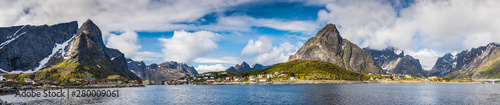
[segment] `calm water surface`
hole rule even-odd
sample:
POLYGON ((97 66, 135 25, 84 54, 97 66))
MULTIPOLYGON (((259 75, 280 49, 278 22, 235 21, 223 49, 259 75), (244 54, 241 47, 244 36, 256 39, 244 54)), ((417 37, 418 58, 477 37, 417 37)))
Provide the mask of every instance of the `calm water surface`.
POLYGON ((500 105, 500 85, 488 84, 319 84, 315 85, 199 85, 195 86, 189 85, 179 85, 175 86, 169 85, 148 85, 147 87, 129 88, 107 88, 110 90, 120 90, 120 97, 114 98, 79 98, 71 97, 70 99, 62 98, 35 98, 15 97, 12 95, 0 96, 1 99, 10 103, 31 104, 126 104, 138 104, 142 105, 149 104, 475 104, 496 105, 500 105))

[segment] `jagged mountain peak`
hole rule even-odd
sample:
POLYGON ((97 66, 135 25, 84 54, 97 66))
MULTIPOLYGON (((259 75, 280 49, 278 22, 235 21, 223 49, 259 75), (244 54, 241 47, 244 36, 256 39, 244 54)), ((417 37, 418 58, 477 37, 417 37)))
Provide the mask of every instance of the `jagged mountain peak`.
POLYGON ((355 44, 352 43, 348 40, 341 37, 338 30, 334 24, 327 24, 318 32, 316 36, 311 38, 293 55, 289 56, 289 61, 298 60, 296 59, 315 60, 326 61, 335 64, 340 67, 350 70, 355 71, 369 73, 382 73, 381 68, 376 65, 373 61, 370 56, 355 44))
POLYGON ((240 73, 249 71, 256 70, 264 69, 269 67, 271 66, 264 66, 260 64, 256 63, 251 66, 247 64, 249 63, 243 62, 240 64, 236 64, 233 68, 233 66, 228 68, 228 69, 225 70, 228 71, 236 73, 240 73))
POLYGON ((330 23, 325 26, 319 31, 318 31, 316 36, 314 37, 319 37, 327 39, 325 40, 330 40, 335 41, 339 43, 341 43, 343 38, 340 35, 338 30, 335 25, 335 24, 330 23))

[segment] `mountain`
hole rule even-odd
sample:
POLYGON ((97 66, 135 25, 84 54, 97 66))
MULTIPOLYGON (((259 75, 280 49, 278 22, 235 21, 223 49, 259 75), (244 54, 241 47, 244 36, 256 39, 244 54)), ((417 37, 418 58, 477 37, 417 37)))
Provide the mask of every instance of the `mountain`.
POLYGON ((329 24, 324 27, 317 33, 315 37, 310 38, 295 54, 290 56, 289 61, 300 59, 311 60, 316 60, 329 62, 337 65, 338 66, 349 70, 366 73, 383 73, 383 70, 378 66, 375 63, 368 53, 364 51, 359 47, 348 40, 341 37, 335 25, 333 24, 329 24))
POLYGON ((166 81, 177 79, 188 76, 198 75, 198 73, 193 66, 188 66, 188 65, 183 63, 179 63, 171 61, 172 62, 166 62, 159 64, 153 64, 147 65, 142 62, 133 61, 132 59, 127 59, 128 66, 129 70, 133 71, 134 73, 140 77, 145 80, 168 80, 166 81))
POLYGON ((464 78, 500 78, 500 45, 495 43, 490 43, 490 44, 476 48, 471 48, 473 49, 463 51, 454 55, 448 53, 442 57, 438 58, 438 59, 435 65, 432 69, 429 74, 431 76, 443 76, 451 79, 464 78))
POLYGON ((252 67, 252 70, 259 70, 268 68, 272 66, 273 65, 269 66, 265 66, 261 64, 256 63, 256 65, 255 63, 252 67))
POLYGON ((423 70, 421 65, 418 59, 416 59, 409 55, 405 55, 403 51, 399 51, 393 47, 388 47, 388 48, 380 50, 376 50, 367 48, 363 48, 363 50, 369 54, 372 58, 374 60, 375 64, 379 66, 388 73, 391 74, 409 74, 421 77, 424 77, 427 73, 423 70))
POLYGON ((142 61, 140 62, 134 61, 131 59, 128 58, 126 59, 127 63, 128 69, 135 73, 139 78, 145 78, 145 74, 144 72, 146 71, 146 67, 147 65, 142 61))
POLYGON ((35 73, 34 78, 38 80, 43 79, 63 80, 78 79, 93 77, 101 79, 113 75, 118 75, 125 78, 132 79, 141 79, 127 69, 127 64, 123 53, 115 49, 106 48, 103 42, 100 29, 91 20, 87 20, 80 28, 77 28, 77 23, 75 22, 66 23, 49 26, 37 26, 33 27, 29 26, 24 26, 20 28, 11 27, 18 30, 11 36, 15 38, 2 42, 7 46, 3 46, 1 54, 6 54, 5 58, 11 62, 7 62, 8 67, 2 68, 4 72, 17 73, 35 73), (25 55, 20 55, 8 56, 10 55, 14 55, 9 52, 22 53, 25 55), (29 59, 33 56, 33 60, 23 60, 25 59, 29 59), (33 63, 22 63, 29 61, 33 63))
POLYGON ((272 73, 278 72, 279 73, 288 73, 289 75, 293 75, 298 80, 305 80, 326 79, 330 79, 353 80, 368 80, 369 76, 365 74, 348 70, 345 69, 334 64, 327 62, 315 60, 295 60, 284 63, 280 63, 276 64, 271 67, 265 69, 245 72, 239 74, 244 75, 254 75, 272 73))
POLYGON ((251 68, 246 62, 242 62, 242 64, 237 64, 233 67, 229 67, 229 68, 225 70, 228 71, 235 73, 240 73, 249 71, 256 70, 264 69, 269 67, 271 66, 264 66, 260 64, 254 64, 251 68))
POLYGON ((62 47, 66 46, 68 41, 76 34, 78 27, 77 21, 72 21, 74 22, 63 23, 52 25, 33 26, 29 25, 8 27, 4 27, 0 28, 0 72, 7 73, 32 73, 41 69, 46 65, 50 65, 54 63, 54 61, 49 61, 49 58, 53 56, 59 56, 54 53, 58 53, 62 47))

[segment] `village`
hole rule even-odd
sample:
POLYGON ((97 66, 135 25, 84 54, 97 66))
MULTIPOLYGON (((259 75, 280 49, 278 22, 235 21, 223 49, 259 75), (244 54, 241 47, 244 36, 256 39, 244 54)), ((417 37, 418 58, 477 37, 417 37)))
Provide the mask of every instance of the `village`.
MULTIPOLYGON (((190 85, 196 84, 195 85, 232 84, 272 84, 277 82, 281 83, 285 82, 285 84, 290 83, 290 84, 297 83, 302 83, 299 81, 304 81, 296 79, 295 75, 288 73, 282 73, 278 72, 270 73, 263 73, 256 75, 240 75, 235 73, 224 71, 217 72, 211 72, 203 73, 198 75, 188 76, 181 78, 177 80, 165 81, 154 81, 144 80, 145 84, 154 85, 175 85, 179 84, 190 85)), ((389 82, 394 81, 418 81, 423 83, 428 82, 453 82, 446 78, 442 78, 434 76, 426 78, 422 78, 414 76, 407 74, 373 74, 369 73, 370 79, 364 82, 359 83, 377 83, 383 81, 389 82)), ((328 79, 322 78, 324 79, 313 79, 317 81, 327 81, 332 79, 328 79)), ((466 82, 473 82, 472 79, 466 82)), ((310 80, 304 80, 308 81, 310 80)), ((325 83, 321 82, 319 83, 325 83)))

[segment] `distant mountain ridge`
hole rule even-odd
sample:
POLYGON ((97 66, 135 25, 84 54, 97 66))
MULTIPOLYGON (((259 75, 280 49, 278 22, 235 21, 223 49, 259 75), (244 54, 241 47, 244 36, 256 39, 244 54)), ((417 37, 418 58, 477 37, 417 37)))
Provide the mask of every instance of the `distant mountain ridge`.
POLYGON ((242 62, 242 64, 236 64, 233 68, 233 66, 228 68, 228 69, 225 70, 228 71, 236 73, 240 73, 254 70, 266 69, 264 68, 272 67, 270 66, 265 66, 257 63, 255 64, 251 67, 245 62, 242 62))
POLYGON ((329 62, 335 64, 340 67, 348 70, 360 72, 365 73, 384 73, 382 69, 378 66, 375 63, 368 53, 367 53, 355 44, 352 43, 348 40, 341 37, 335 25, 333 24, 328 24, 320 30, 315 37, 310 38, 295 54, 290 56, 289 61, 300 59, 309 60, 316 60, 329 62))
POLYGON ((381 50, 375 50, 367 48, 363 48, 363 50, 369 54, 373 59, 378 66, 379 66, 385 71, 390 74, 409 74, 417 76, 422 77, 426 76, 427 72, 423 69, 419 61, 419 59, 416 59, 409 55, 405 55, 403 51, 396 52, 399 51, 395 48, 393 47, 389 47, 381 50))
POLYGON ((463 51, 454 55, 449 53, 444 55, 444 56, 439 58, 432 69, 429 73, 430 77, 431 76, 447 77, 451 79, 462 78, 500 78, 500 45, 495 43, 489 43, 488 45, 463 51))
POLYGON ((168 80, 166 81, 178 79, 182 77, 198 75, 198 73, 194 67, 190 66, 186 65, 188 64, 174 62, 174 61, 157 64, 154 63, 149 65, 144 64, 144 62, 140 62, 134 61, 131 59, 127 59, 128 67, 128 68, 141 78, 145 80, 168 80))

